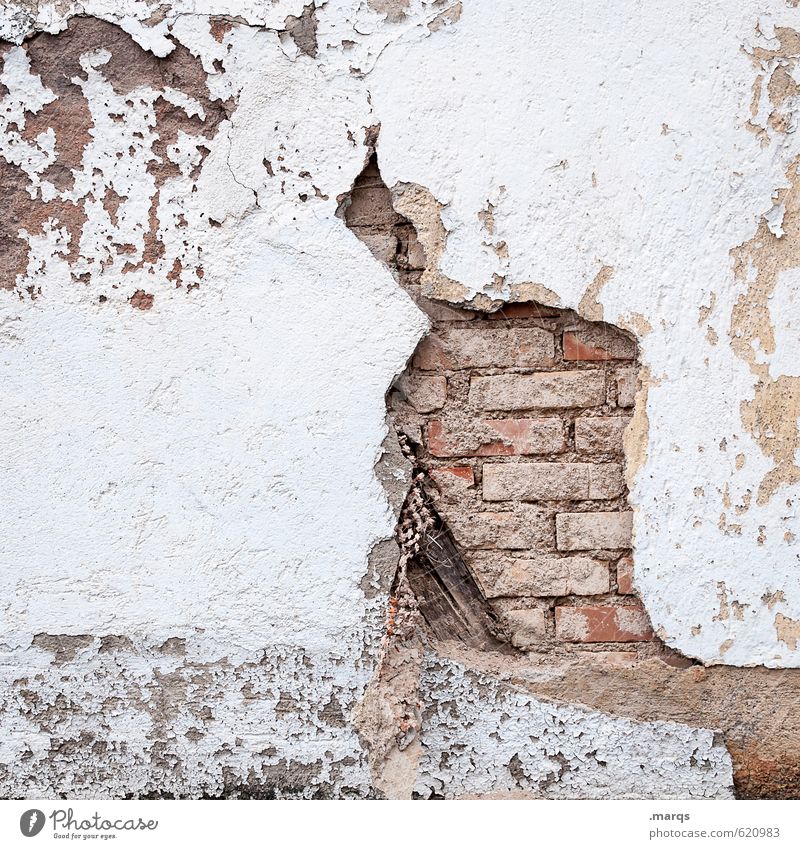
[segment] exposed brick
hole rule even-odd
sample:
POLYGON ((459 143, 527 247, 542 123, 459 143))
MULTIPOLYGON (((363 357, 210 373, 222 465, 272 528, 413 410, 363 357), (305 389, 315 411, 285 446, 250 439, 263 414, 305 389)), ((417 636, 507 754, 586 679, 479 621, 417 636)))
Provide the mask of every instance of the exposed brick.
POLYGON ((394 261, 397 251, 397 240, 393 235, 385 233, 381 231, 373 231, 366 228, 358 228, 358 237, 368 248, 373 255, 382 262, 389 265, 394 261))
POLYGON ((602 500, 616 497, 622 494, 625 487, 621 465, 610 463, 594 464, 591 474, 588 499, 593 500, 602 500))
POLYGON ((441 338, 434 334, 429 334, 419 343, 412 360, 412 367, 421 370, 435 371, 446 370, 454 368, 454 363, 449 357, 441 338))
POLYGON ((456 503, 468 503, 470 495, 474 495, 475 480, 472 468, 468 466, 460 466, 431 469, 429 473, 435 485, 431 494, 438 500, 456 503))
POLYGON ((488 598, 537 596, 542 597, 573 595, 595 595, 609 592, 610 584, 608 564, 600 560, 583 556, 562 557, 543 555, 531 558, 518 558, 501 555, 483 554, 473 556, 471 562, 488 598))
POLYGON ((522 375, 512 374, 472 377, 470 384, 469 401, 473 406, 487 410, 518 410, 551 408, 560 409, 600 406, 605 402, 605 374, 598 370, 541 373, 522 375))
POLYGON ((539 304, 528 302, 522 302, 518 303, 511 303, 505 304, 501 309, 487 315, 488 320, 507 320, 523 318, 535 318, 558 317, 564 311, 557 308, 547 307, 539 304))
MULTIPOLYGON (((427 261, 412 224, 391 210, 391 199, 373 158, 358 181, 347 220, 375 254, 397 270, 402 286, 431 319, 431 332, 416 350, 411 365, 389 396, 395 423, 415 446, 422 446, 430 469, 423 486, 489 601, 491 609, 501 620, 513 645, 527 652, 552 649, 554 605, 558 606, 558 636, 592 648, 585 661, 596 667, 633 664, 643 647, 635 641, 650 637, 650 628, 633 590, 630 553, 631 520, 622 473, 622 437, 632 411, 638 372, 635 340, 612 326, 584 321, 573 312, 529 302, 507 304, 492 314, 433 299, 424 295, 420 272, 427 261)), ((419 595, 421 604, 447 604, 447 599, 424 598, 430 587, 419 595)), ((435 573, 439 567, 433 558, 428 565, 435 573)), ((470 594, 470 605, 484 602, 470 594)), ((453 634, 461 627, 454 618, 453 634)))
MULTIPOLYGON (((409 285, 407 289, 417 305, 434 321, 467 321, 472 320, 478 315, 474 311, 466 310, 444 302, 433 300, 422 295, 420 285, 409 285)), ((425 266, 424 253, 415 239, 409 245, 408 265, 414 266, 421 261, 421 267, 425 266)))
POLYGON ((627 668, 636 664, 639 655, 635 649, 630 650, 608 651, 596 651, 591 654, 591 659, 594 664, 599 664, 611 668, 627 668))
MULTIPOLYGON (((349 228, 368 228, 374 232, 381 230, 390 231, 391 227, 400 221, 400 217, 393 209, 390 190, 383 184, 378 183, 371 185, 364 185, 353 191, 350 203, 346 211, 346 218, 349 228)), ((359 232, 359 238, 363 238, 363 234, 359 232)))
POLYGON ((555 353, 554 335, 547 330, 536 328, 472 327, 451 329, 440 341, 453 368, 525 367, 532 368, 552 365, 555 353))
POLYGON ((445 507, 442 512, 457 543, 465 549, 486 549, 519 550, 538 547, 551 547, 553 538, 552 520, 545 511, 525 505, 519 505, 516 510, 504 512, 494 511, 474 512, 466 505, 457 507, 445 507))
POLYGON ((639 606, 627 605, 620 607, 604 606, 556 607, 556 637, 564 641, 589 643, 604 642, 627 642, 653 639, 653 633, 646 612, 639 606))
POLYGON ((428 413, 442 408, 446 402, 447 392, 447 379, 442 376, 428 376, 413 374, 408 374, 401 377, 395 385, 396 390, 401 393, 417 412, 428 413))
POLYGON ((582 595, 593 595, 607 593, 610 587, 610 581, 608 564, 604 561, 582 556, 564 557, 568 564, 568 573, 567 594, 582 595))
POLYGON ((491 456, 558 453, 564 451, 567 446, 562 420, 556 418, 526 419, 473 420, 467 430, 454 428, 437 420, 431 421, 427 427, 427 446, 430 453, 438 457, 467 456, 491 456))
POLYGON ((485 464, 483 471, 483 498, 488 501, 502 501, 516 499, 528 501, 603 499, 614 498, 623 491, 622 466, 617 464, 561 463, 515 463, 511 464, 485 464))
POLYGON ((616 380, 617 396, 617 406, 625 408, 634 406, 637 384, 637 379, 638 373, 636 369, 627 369, 618 373, 616 380))
POLYGON ((602 452, 621 453, 623 446, 623 434, 630 420, 628 417, 588 417, 575 419, 575 445, 577 451, 585 453, 598 453, 602 452))
POLYGON ((546 635, 546 620, 544 610, 539 609, 510 610, 505 616, 508 628, 511 633, 511 641, 514 646, 523 650, 531 648, 541 644, 546 635))
POLYGON ((432 319, 436 321, 467 321, 472 320, 476 317, 476 313, 449 305, 420 296, 417 303, 428 315, 432 319))
MULTIPOLYGON (((405 240, 406 246, 405 266, 407 269, 420 270, 425 269, 427 262, 425 252, 419 240, 415 237, 405 240)), ((446 318, 444 314, 435 315, 428 313, 435 318, 446 318)), ((473 314, 465 314, 465 318, 469 319, 473 317, 473 314)), ((431 301, 427 302, 432 305, 438 306, 437 302, 431 301)))
POLYGON ((598 361, 635 359, 636 353, 636 346, 635 341, 610 327, 597 325, 563 332, 563 347, 564 359, 570 361, 598 361))
POLYGON ((631 556, 627 555, 621 558, 617 563, 617 578, 618 592, 623 595, 634 594, 635 590, 633 580, 633 561, 631 556))
POLYGON ((564 513, 556 516, 556 532, 558 549, 566 551, 629 548, 631 544, 632 514, 629 510, 625 512, 602 512, 564 513))

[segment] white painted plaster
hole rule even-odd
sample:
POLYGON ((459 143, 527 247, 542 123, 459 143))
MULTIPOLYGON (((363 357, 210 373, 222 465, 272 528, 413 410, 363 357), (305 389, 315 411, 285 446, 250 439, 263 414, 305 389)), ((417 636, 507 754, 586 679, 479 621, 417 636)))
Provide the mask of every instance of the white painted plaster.
POLYGON ((769 311, 775 335, 775 350, 769 361, 770 374, 774 379, 781 375, 800 376, 800 358, 797 354, 800 350, 800 269, 791 269, 781 273, 776 287, 769 300, 769 311))
POLYGON ((679 799, 695 798, 732 799, 732 769, 729 753, 712 732, 672 722, 636 722, 566 705, 539 700, 520 690, 446 660, 428 656, 423 668, 421 688, 427 709, 423 718, 422 757, 416 791, 420 796, 452 798, 480 796, 580 799, 628 798, 679 799))

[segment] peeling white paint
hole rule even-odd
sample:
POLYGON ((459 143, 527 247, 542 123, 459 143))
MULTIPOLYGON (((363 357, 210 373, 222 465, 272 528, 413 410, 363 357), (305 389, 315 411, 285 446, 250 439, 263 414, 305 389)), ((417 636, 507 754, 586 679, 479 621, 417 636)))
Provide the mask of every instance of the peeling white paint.
MULTIPOLYGON (((276 645, 232 662, 222 655, 209 662, 209 644, 176 640, 160 645, 147 640, 95 639, 77 653, 75 662, 52 666, 53 654, 37 647, 15 652, 3 651, 0 684, 3 694, 0 722, 0 791, 6 796, 52 797, 67 792, 71 798, 123 798, 130 795, 186 796, 273 793, 289 797, 366 796, 372 788, 362 748, 348 718, 371 673, 352 650, 313 656, 296 647, 276 645)), ((232 644, 224 642, 218 648, 225 653, 232 644)))
POLYGON ((423 668, 421 688, 428 710, 423 718, 422 757, 416 791, 422 797, 517 796, 536 798, 651 798, 655 799, 732 798, 732 772, 730 758, 723 744, 715 740, 713 732, 670 722, 640 723, 566 705, 541 701, 511 686, 466 669, 459 664, 429 656, 423 668))

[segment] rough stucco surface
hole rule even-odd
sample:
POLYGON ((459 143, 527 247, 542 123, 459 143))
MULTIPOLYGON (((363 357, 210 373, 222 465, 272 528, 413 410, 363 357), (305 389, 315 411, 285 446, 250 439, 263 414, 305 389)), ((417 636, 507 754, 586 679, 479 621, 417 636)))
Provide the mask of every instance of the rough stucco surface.
MULTIPOLYGON (((797 580, 797 374, 791 352, 798 342, 795 104, 800 11, 783 3, 674 2, 621 13, 618 3, 568 4, 555 13, 524 2, 328 0, 310 13, 301 2, 8 2, 0 13, 0 184, 5 204, 0 330, 6 480, 2 509, 0 791, 6 795, 244 794, 371 795, 381 786, 354 717, 378 666, 395 551, 388 538, 407 478, 402 461, 375 477, 386 431, 384 395, 427 329, 427 319, 335 212, 366 161, 378 124, 381 173, 425 249, 424 295, 483 308, 504 300, 538 300, 635 333, 644 369, 625 452, 634 518, 634 579, 657 633, 667 644, 706 664, 800 667, 800 585, 797 580)), ((420 671, 421 729, 405 793, 462 795, 516 792, 560 796, 731 795, 730 759, 700 711, 676 722, 626 718, 624 705, 556 706, 431 657, 420 671), (577 744, 565 728, 583 729, 592 742, 577 744), (456 739, 468 748, 443 759, 456 739)))

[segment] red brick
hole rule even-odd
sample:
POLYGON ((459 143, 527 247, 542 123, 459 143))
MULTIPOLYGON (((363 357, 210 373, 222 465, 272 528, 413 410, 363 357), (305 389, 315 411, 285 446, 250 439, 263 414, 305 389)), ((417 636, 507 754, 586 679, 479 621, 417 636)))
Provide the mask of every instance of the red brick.
POLYGON ((627 605, 622 607, 602 606, 556 607, 556 636, 563 641, 588 643, 607 642, 629 642, 653 639, 653 632, 646 613, 639 605, 627 605))
POLYGON ((608 328, 600 327, 594 327, 571 331, 565 331, 563 335, 563 349, 564 359, 568 361, 592 361, 625 360, 635 359, 636 354, 636 344, 632 339, 608 328))
POLYGON ((618 592, 623 595, 635 594, 635 590, 633 580, 633 558, 627 555, 621 558, 617 564, 617 578, 618 592))
POLYGON ((555 418, 513 419, 475 420, 468 431, 454 430, 437 420, 431 421, 427 427, 427 446, 430 453, 438 457, 469 456, 500 456, 559 453, 567 449, 562 420, 555 418))

